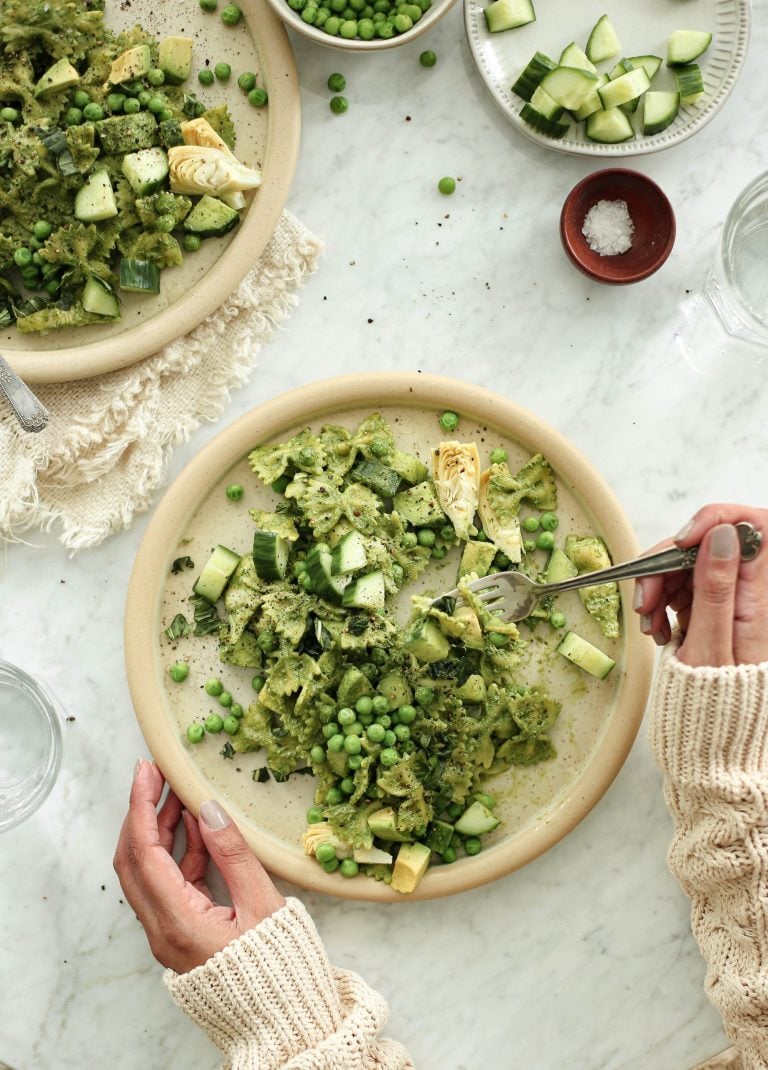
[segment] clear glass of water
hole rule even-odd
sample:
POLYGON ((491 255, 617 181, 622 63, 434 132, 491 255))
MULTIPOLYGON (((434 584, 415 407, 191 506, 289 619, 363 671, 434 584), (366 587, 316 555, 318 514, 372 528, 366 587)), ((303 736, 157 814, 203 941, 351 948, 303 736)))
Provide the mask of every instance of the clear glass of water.
POLYGON ((40 806, 50 792, 60 769, 62 753, 62 723, 60 710, 53 696, 25 671, 0 659, 0 833, 21 823, 40 806))

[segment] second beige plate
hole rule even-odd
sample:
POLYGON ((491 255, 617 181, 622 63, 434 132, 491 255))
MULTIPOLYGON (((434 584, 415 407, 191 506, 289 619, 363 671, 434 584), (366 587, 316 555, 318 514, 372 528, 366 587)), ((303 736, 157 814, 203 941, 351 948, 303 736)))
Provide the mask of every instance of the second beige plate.
MULTIPOLYGON (((196 814, 202 801, 215 795, 226 806, 269 871, 305 887, 350 898, 405 901, 387 886, 361 876, 351 880, 326 873, 300 850, 306 810, 312 803, 313 778, 296 775, 285 783, 253 783, 252 772, 265 764, 263 753, 220 757, 224 737, 209 737, 195 748, 185 741, 185 727, 214 709, 202 686, 211 675, 220 677, 242 706, 250 702, 252 671, 219 664, 217 640, 187 638, 171 644, 163 632, 178 611, 190 615, 188 599, 193 581, 217 542, 242 553, 249 551, 254 527, 247 510, 257 505, 273 509, 277 497, 250 473, 246 454, 257 443, 281 440, 305 426, 331 422, 353 427, 372 411, 379 411, 392 423, 398 447, 429 459, 429 449, 442 438, 437 416, 447 407, 462 414, 456 437, 476 442, 484 462, 493 447, 506 447, 513 469, 539 450, 551 461, 558 478, 560 533, 598 533, 605 538, 615 562, 637 555, 633 533, 615 498, 589 463, 554 428, 495 394, 456 380, 412 374, 377 373, 330 380, 295 390, 252 411, 212 441, 180 475, 159 506, 140 547, 129 588, 125 624, 126 663, 133 702, 149 749, 184 804, 196 814), (181 657, 192 668, 185 684, 172 683, 167 667, 181 657), (235 481, 247 488, 242 502, 228 501, 224 488, 235 481), (182 556, 192 557, 196 568, 171 573, 172 562, 182 556)), ((537 650, 550 651, 558 636, 545 622, 536 629, 544 643, 531 642, 532 657, 521 676, 528 683, 543 682, 564 705, 553 732, 558 758, 529 768, 517 767, 488 782, 503 821, 480 855, 430 869, 412 898, 428 898, 452 894, 488 882, 527 863, 565 836, 603 795, 626 758, 642 718, 652 670, 651 642, 640 635, 630 607, 631 591, 623 599, 622 639, 610 642, 602 638, 575 594, 561 600, 570 626, 608 652, 619 662, 607 681, 599 682, 556 655, 539 658, 537 650)), ((456 550, 427 570, 423 586, 437 594, 454 586, 457 561, 456 550)), ((407 613, 408 591, 397 610, 402 620, 407 613)))
POLYGON ((115 32, 139 24, 158 39, 170 34, 183 34, 194 38, 193 68, 188 88, 210 107, 226 101, 232 114, 237 134, 236 154, 245 164, 262 167, 263 179, 240 225, 228 237, 206 240, 198 253, 186 254, 182 267, 163 270, 160 296, 122 295, 122 319, 113 323, 23 336, 13 327, 0 333, 0 351, 23 378, 32 383, 63 382, 103 374, 129 365, 153 353, 189 331, 218 309, 237 287, 263 251, 273 233, 290 191, 298 153, 300 129, 300 101, 298 79, 291 47, 285 29, 264 0, 241 0, 245 18, 237 27, 224 26, 217 13, 205 14, 196 2, 159 4, 154 0, 134 0, 128 4, 107 0, 105 22, 115 32), (237 86, 237 76, 244 71, 253 71, 270 94, 267 108, 254 108, 237 86), (198 84, 197 71, 224 59, 232 66, 231 80, 208 87, 198 84))

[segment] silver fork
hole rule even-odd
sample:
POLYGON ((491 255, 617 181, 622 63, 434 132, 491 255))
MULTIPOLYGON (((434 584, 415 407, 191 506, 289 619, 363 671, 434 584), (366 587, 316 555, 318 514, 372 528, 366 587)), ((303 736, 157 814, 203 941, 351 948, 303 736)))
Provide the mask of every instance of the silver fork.
MULTIPOLYGON (((674 547, 624 563, 555 583, 538 584, 520 572, 508 571, 495 573, 472 582, 468 586, 485 604, 490 611, 509 621, 517 621, 529 616, 536 604, 542 597, 580 588, 595 586, 604 583, 690 569, 694 566, 699 546, 686 549, 674 547)), ((741 548, 741 559, 748 562, 758 554, 763 534, 746 522, 740 522, 735 525, 741 548)), ((455 589, 433 600, 429 605, 435 605, 445 598, 461 598, 459 590, 455 589)))

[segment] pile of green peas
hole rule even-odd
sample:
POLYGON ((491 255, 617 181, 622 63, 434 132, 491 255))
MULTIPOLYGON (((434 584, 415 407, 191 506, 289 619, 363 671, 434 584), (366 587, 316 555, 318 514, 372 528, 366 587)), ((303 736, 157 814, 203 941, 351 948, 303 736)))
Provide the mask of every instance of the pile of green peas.
POLYGON ((431 0, 414 0, 408 3, 397 0, 300 0, 287 0, 291 9, 298 13, 304 22, 317 28, 330 35, 349 40, 357 39, 367 41, 377 38, 386 40, 409 31, 431 6, 431 0))
MULTIPOLYGON (((144 109, 156 115, 158 121, 165 121, 174 117, 174 113, 166 96, 158 91, 165 83, 165 73, 158 68, 153 68, 141 79, 134 80, 106 95, 101 103, 92 99, 88 91, 79 87, 72 95, 71 105, 64 116, 64 123, 69 126, 76 126, 90 122, 96 122, 107 117, 122 114, 136 114, 144 109)), ((198 116, 205 112, 205 106, 198 102, 195 109, 198 116)))
MULTIPOLYGON (((217 678, 209 678, 203 687, 207 695, 217 699, 221 707, 228 712, 224 715, 214 712, 210 713, 203 722, 193 722, 186 728, 186 739, 193 744, 199 744, 207 734, 217 734, 223 731, 228 735, 233 736, 239 731, 240 721, 244 714, 244 706, 235 702, 231 693, 225 689, 223 683, 217 678)), ((169 674, 174 681, 180 683, 187 679, 190 667, 184 662, 176 662, 169 669, 169 674)))
POLYGON ((43 292, 53 297, 57 296, 61 287, 60 275, 62 267, 50 264, 41 256, 40 251, 53 229, 51 224, 45 220, 38 220, 33 224, 26 244, 18 247, 14 252, 14 263, 19 269, 25 288, 34 292, 43 292))

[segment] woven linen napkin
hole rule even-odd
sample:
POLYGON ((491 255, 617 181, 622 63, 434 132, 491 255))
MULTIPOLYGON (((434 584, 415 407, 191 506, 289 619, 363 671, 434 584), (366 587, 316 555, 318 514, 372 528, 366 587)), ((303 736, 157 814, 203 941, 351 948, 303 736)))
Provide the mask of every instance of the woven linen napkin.
POLYGON ((38 435, 24 432, 6 405, 0 408, 0 539, 16 541, 30 529, 57 530, 64 546, 74 550, 95 546, 109 535, 128 527, 136 514, 149 508, 154 493, 162 483, 173 446, 187 439, 203 420, 214 420, 221 414, 233 388, 244 384, 255 366, 260 349, 299 301, 296 290, 316 268, 322 243, 285 210, 269 244, 246 278, 217 312, 184 337, 133 366, 89 380, 35 387, 35 391, 52 415, 48 427, 38 435))

